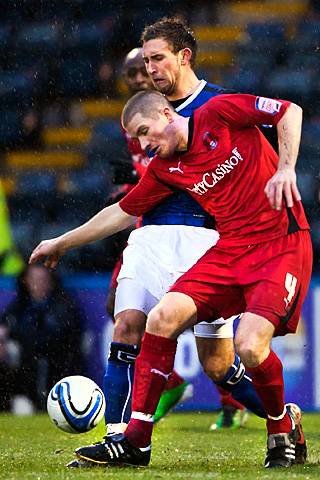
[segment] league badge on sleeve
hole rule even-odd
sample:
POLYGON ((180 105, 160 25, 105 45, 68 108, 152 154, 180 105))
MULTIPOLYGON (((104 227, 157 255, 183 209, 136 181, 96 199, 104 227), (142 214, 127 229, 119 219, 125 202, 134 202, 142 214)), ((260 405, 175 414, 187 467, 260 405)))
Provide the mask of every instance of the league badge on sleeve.
POLYGON ((217 139, 216 139, 212 133, 207 131, 207 132, 204 133, 203 138, 203 143, 207 148, 209 151, 214 149, 217 147, 218 143, 217 139))
POLYGON ((256 97, 256 99, 255 108, 260 111, 268 113, 272 115, 274 115, 279 112, 282 104, 282 102, 277 100, 263 97, 256 97))

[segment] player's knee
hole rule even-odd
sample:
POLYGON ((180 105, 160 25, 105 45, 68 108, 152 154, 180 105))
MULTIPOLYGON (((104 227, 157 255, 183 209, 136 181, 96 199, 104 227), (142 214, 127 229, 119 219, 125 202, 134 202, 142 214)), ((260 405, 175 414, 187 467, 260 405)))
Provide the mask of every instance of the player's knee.
POLYGON ((261 346, 256 342, 252 339, 241 339, 239 340, 235 340, 235 344, 236 350, 242 361, 246 367, 254 367, 260 364, 261 362, 262 353, 261 346))
POLYGON ((133 314, 129 311, 124 311, 116 316, 113 334, 113 341, 121 343, 136 344, 140 345, 145 328, 145 318, 142 316, 138 316, 133 314))
POLYGON ((207 376, 211 378, 212 381, 217 382, 223 380, 231 365, 233 359, 229 359, 223 356, 218 356, 204 356, 200 359, 203 369, 207 376))
POLYGON ((206 374, 212 381, 217 382, 221 381, 225 376, 228 370, 228 368, 227 367, 222 365, 214 359, 215 360, 205 360, 203 364, 202 363, 203 369, 206 374))
POLYGON ((146 330, 150 333, 156 335, 163 336, 167 338, 176 338, 176 334, 177 328, 174 320, 174 316, 168 308, 162 306, 157 305, 150 312, 148 316, 146 330))

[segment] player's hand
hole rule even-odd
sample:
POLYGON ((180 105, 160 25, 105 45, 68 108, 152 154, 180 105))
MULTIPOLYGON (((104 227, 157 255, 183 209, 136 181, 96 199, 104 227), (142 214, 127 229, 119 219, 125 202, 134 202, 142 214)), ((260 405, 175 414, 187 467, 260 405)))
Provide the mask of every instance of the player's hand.
POLYGON ((286 206, 290 208, 293 207, 294 202, 301 200, 301 196, 298 189, 296 179, 296 174, 294 168, 283 168, 278 170, 268 182, 266 186, 264 191, 268 198, 270 204, 272 208, 277 210, 281 210, 283 203, 283 199, 285 200, 286 206))
POLYGON ((42 241, 33 251, 29 259, 29 264, 37 263, 37 261, 45 259, 43 264, 48 268, 55 268, 57 265, 61 256, 65 253, 59 242, 59 237, 51 239, 42 241))

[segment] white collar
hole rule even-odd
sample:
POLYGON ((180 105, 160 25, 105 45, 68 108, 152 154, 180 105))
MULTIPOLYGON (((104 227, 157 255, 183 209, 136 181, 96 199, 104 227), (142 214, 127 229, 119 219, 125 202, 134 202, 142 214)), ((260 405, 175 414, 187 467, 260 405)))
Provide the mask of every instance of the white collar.
POLYGON ((184 108, 190 104, 199 94, 203 89, 207 83, 208 82, 202 79, 199 84, 197 88, 193 93, 193 94, 189 96, 186 100, 175 109, 177 113, 178 112, 180 111, 184 108))

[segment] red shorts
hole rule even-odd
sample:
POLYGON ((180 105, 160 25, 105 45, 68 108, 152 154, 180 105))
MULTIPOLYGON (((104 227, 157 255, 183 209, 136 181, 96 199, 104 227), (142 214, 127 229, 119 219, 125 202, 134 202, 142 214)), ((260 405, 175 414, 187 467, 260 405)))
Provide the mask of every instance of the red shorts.
POLYGON ((295 332, 298 324, 302 305, 306 295, 311 277, 312 263, 312 248, 309 231, 303 230, 262 244, 243 246, 232 246, 226 241, 221 240, 212 248, 187 272, 171 287, 170 291, 184 293, 193 299, 197 308, 198 321, 204 321, 210 318, 228 317, 244 312, 249 312, 262 316, 271 322, 276 327, 275 335, 282 335, 295 332))

